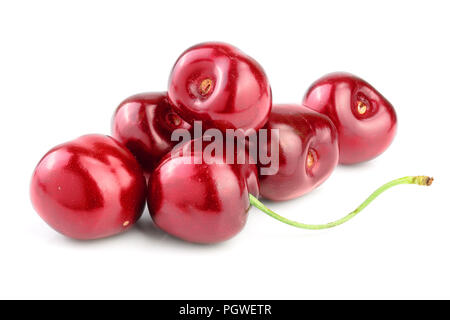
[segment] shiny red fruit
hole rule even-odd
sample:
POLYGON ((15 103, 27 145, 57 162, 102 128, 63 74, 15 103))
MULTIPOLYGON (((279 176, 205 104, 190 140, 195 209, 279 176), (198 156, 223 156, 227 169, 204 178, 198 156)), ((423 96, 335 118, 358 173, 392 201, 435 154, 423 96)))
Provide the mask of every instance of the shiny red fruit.
POLYGON ((202 138, 189 142, 165 156, 152 174, 149 181, 148 203, 149 211, 155 224, 160 228, 170 234, 187 241, 201 243, 213 243, 226 240, 237 234, 245 225, 247 218, 247 213, 250 207, 249 198, 249 191, 256 197, 259 195, 256 164, 225 164, 225 155, 218 152, 212 154, 204 152, 210 144, 205 141, 199 150, 195 150, 195 142, 202 138))
POLYGON ((275 143, 274 134, 278 134, 279 144, 279 171, 273 175, 261 175, 261 169, 270 165, 260 165, 260 192, 263 197, 273 200, 286 200, 298 197, 316 188, 328 178, 338 163, 339 152, 337 134, 335 127, 329 118, 325 116, 300 105, 274 105, 268 122, 265 127, 268 131, 268 145, 265 147, 270 149, 270 143, 275 143))
POLYGON ((116 110, 113 118, 112 129, 112 135, 126 146, 136 157, 146 173, 150 173, 164 155, 172 149, 178 142, 171 141, 172 132, 177 129, 185 129, 190 130, 191 126, 180 118, 172 109, 167 98, 167 93, 144 93, 135 95, 128 98, 121 103, 116 110))
POLYGON ((168 94, 170 100, 181 117, 191 123, 196 120, 202 121, 205 127, 212 128, 217 128, 222 130, 231 129, 255 130, 263 127, 267 120, 271 109, 271 89, 263 68, 254 60, 233 46, 223 43, 210 42, 200 44, 190 48, 181 55, 174 66, 170 76, 168 94))
POLYGON ((146 186, 142 171, 133 155, 120 143, 111 137, 93 134, 84 136, 53 148, 40 160, 33 174, 30 189, 33 206, 40 216, 54 229, 69 237, 79 239, 92 239, 105 237, 119 233, 128 229, 136 222, 141 215, 145 206, 146 186))
POLYGON ((372 159, 384 152, 391 143, 396 133, 397 121, 395 110, 388 100, 367 82, 353 75, 346 73, 332 73, 319 79, 308 89, 303 102, 306 106, 330 117, 338 130, 340 151, 339 162, 343 164, 354 164, 372 159))

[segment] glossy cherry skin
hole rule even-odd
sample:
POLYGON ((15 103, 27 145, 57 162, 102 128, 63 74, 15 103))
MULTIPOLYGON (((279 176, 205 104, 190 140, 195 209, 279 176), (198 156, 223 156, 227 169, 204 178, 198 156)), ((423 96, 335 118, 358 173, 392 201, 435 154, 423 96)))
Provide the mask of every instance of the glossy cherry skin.
POLYGON ((52 228, 69 237, 79 239, 93 239, 107 237, 127 230, 136 222, 141 215, 145 206, 146 190, 145 180, 141 169, 133 155, 119 142, 108 136, 92 134, 83 136, 69 142, 57 146, 50 150, 39 162, 33 174, 30 188, 32 204, 37 212, 52 228))
POLYGON ((338 130, 340 151, 339 162, 343 164, 354 164, 372 159, 384 152, 391 143, 395 135, 397 126, 397 117, 392 104, 367 82, 351 74, 345 73, 333 73, 324 76, 315 82, 308 90, 304 98, 304 105, 330 117, 338 130))
POLYGON ((259 179, 261 195, 267 199, 279 201, 296 198, 314 189, 326 180, 337 166, 339 154, 337 131, 335 127, 329 118, 325 116, 300 105, 274 105, 268 122, 265 127, 268 131, 268 144, 275 143, 273 137, 272 129, 278 129, 279 149, 279 169, 277 173, 272 175, 261 175, 261 168, 269 165, 259 165, 260 171, 259 179))
POLYGON ((179 57, 172 70, 169 81, 168 96, 175 109, 182 118, 191 123, 195 120, 202 121, 206 128, 216 128, 221 130, 232 129, 255 130, 263 127, 267 120, 271 109, 271 89, 265 73, 261 66, 253 59, 231 45, 223 43, 210 42, 196 45, 188 49, 179 57))
POLYGON ((218 154, 210 157, 203 152, 208 144, 204 142, 203 147, 198 151, 193 148, 194 141, 192 140, 164 157, 161 162, 152 174, 149 181, 148 203, 149 211, 155 224, 160 228, 170 234, 187 241, 199 243, 214 243, 226 240, 237 234, 245 225, 249 208, 249 191, 255 196, 259 195, 256 164, 242 164, 210 163, 204 159, 214 159, 223 160, 222 156, 218 154))
POLYGON ((164 155, 172 149, 172 147, 178 143, 171 141, 171 135, 174 130, 179 129, 185 129, 190 130, 191 126, 175 113, 168 101, 167 93, 164 92, 160 93, 143 93, 132 96, 124 100, 117 108, 114 114, 112 124, 112 135, 121 142, 135 155, 145 172, 149 173, 153 170, 164 155))

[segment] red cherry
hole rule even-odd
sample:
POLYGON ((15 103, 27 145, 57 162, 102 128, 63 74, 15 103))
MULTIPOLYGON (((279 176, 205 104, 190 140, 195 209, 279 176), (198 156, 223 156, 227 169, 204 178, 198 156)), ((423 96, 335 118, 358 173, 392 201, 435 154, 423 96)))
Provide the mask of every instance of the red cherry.
POLYGON ((346 73, 332 73, 317 80, 308 90, 304 99, 304 105, 314 110, 329 116, 338 130, 340 151, 339 162, 343 164, 354 164, 372 159, 384 152, 391 143, 395 135, 397 124, 397 118, 393 106, 375 89, 365 81, 353 75, 346 73))
POLYGON ((167 93, 143 93, 129 97, 120 104, 116 110, 113 118, 112 129, 112 135, 126 146, 135 156, 146 173, 150 173, 165 154, 170 151, 177 142, 171 140, 171 135, 174 130, 179 128, 190 130, 191 126, 180 118, 172 109, 167 98, 167 93))
POLYGON ((242 230, 246 222, 249 209, 253 206, 275 219, 292 226, 303 229, 316 230, 331 228, 347 222, 355 216, 380 194, 394 186, 402 184, 414 184, 427 186, 431 185, 433 179, 425 176, 410 176, 390 181, 376 190, 356 209, 338 220, 324 224, 306 224, 288 219, 275 213, 258 200, 256 196, 251 193, 258 185, 254 185, 257 172, 255 165, 249 163, 241 164, 226 164, 225 153, 206 151, 211 146, 204 142, 201 148, 195 150, 195 143, 203 138, 189 142, 166 155, 152 174, 149 181, 148 200, 149 211, 155 224, 167 233, 187 241, 201 243, 214 243, 226 240, 234 236, 242 230))
POLYGON ((257 197, 259 192, 258 187, 256 164, 226 164, 225 152, 216 152, 211 155, 204 152, 210 144, 204 140, 201 150, 194 149, 196 141, 201 142, 202 138, 191 141, 166 155, 151 175, 149 182, 148 201, 149 210, 154 222, 158 227, 172 235, 191 242, 204 243, 213 243, 223 241, 230 238, 236 234, 244 227, 250 206, 249 199, 249 191, 257 197), (214 159, 215 163, 211 163, 214 159))
MULTIPOLYGON (((262 197, 273 200, 286 200, 298 197, 314 189, 326 180, 333 171, 338 162, 339 152, 336 129, 330 119, 325 116, 300 105, 274 105, 268 122, 265 127, 268 131, 268 143, 274 143, 271 133, 273 129, 278 129, 279 149, 279 171, 272 175, 261 175, 261 169, 271 165, 260 165, 260 188, 262 197)), ((271 150, 270 146, 266 146, 266 150, 271 150)))
POLYGON ((145 204, 146 186, 142 171, 133 155, 120 143, 110 137, 102 135, 86 135, 74 140, 55 147, 48 152, 39 162, 34 172, 31 183, 31 198, 34 208, 43 219, 53 228, 66 236, 78 239, 92 239, 105 237, 119 233, 128 229, 136 222, 141 215, 145 204))
POLYGON ((231 129, 255 130, 263 127, 267 120, 271 109, 271 89, 267 78, 261 66, 253 59, 229 44, 211 42, 197 45, 190 48, 181 55, 174 66, 170 76, 168 94, 170 100, 181 117, 191 123, 195 120, 202 121, 205 127, 212 128, 217 128, 222 130, 231 129))

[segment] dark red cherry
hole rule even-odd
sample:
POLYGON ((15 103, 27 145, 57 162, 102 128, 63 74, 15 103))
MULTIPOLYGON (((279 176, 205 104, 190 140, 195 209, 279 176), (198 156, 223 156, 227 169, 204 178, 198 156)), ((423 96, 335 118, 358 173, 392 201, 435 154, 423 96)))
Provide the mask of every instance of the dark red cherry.
POLYGON ((372 159, 384 152, 391 143, 395 135, 397 124, 397 118, 394 108, 387 99, 367 82, 353 75, 346 73, 332 73, 317 80, 308 90, 304 99, 304 105, 330 117, 338 130, 340 151, 339 162, 343 164, 354 164, 372 159))
POLYGON ((328 178, 338 163, 339 152, 337 134, 335 127, 329 118, 325 116, 300 105, 273 105, 272 111, 269 120, 264 129, 267 129, 268 137, 268 144, 264 150, 271 150, 270 143, 277 143, 273 136, 278 135, 279 153, 279 170, 273 175, 261 175, 262 168, 267 168, 274 163, 260 164, 259 168, 260 190, 263 197, 273 200, 286 200, 298 197, 310 191, 318 186, 328 178))
POLYGON ((39 162, 33 174, 30 189, 33 206, 38 213, 52 228, 69 237, 79 239, 92 239, 105 237, 122 232, 130 228, 142 214, 145 205, 146 189, 145 181, 141 168, 132 154, 120 143, 111 137, 100 135, 86 135, 74 140, 55 147, 48 152, 39 162))
POLYGON ((172 109, 167 98, 167 93, 144 93, 135 95, 128 98, 121 103, 116 110, 113 118, 112 127, 112 135, 126 146, 136 157, 146 173, 150 173, 165 154, 170 151, 177 141, 171 141, 172 132, 177 129, 183 129, 190 130, 191 126, 183 120, 172 109))
POLYGON ((246 222, 249 209, 254 206, 271 217, 291 226, 304 229, 315 230, 331 228, 347 222, 354 217, 379 195, 393 186, 404 184, 431 185, 433 179, 425 176, 408 176, 388 182, 379 188, 352 212, 335 221, 324 224, 306 224, 288 219, 269 209, 251 193, 251 189, 258 186, 253 185, 257 172, 255 165, 245 162, 241 164, 227 163, 224 155, 216 149, 210 150, 211 143, 202 144, 198 149, 194 145, 203 138, 199 138, 189 142, 167 154, 152 174, 149 181, 148 202, 149 211, 155 224, 167 233, 187 241, 201 243, 214 243, 226 240, 234 236, 242 230, 246 222))
POLYGON ((174 66, 170 76, 168 94, 169 98, 175 109, 181 117, 191 123, 195 120, 202 121, 205 127, 212 128, 217 128, 222 130, 231 129, 255 130, 263 127, 267 120, 271 109, 271 89, 267 78, 261 66, 254 60, 233 46, 224 43, 208 42, 191 47, 180 56, 174 66))
POLYGON ((167 154, 151 175, 149 182, 148 201, 149 210, 154 222, 158 227, 172 235, 191 242, 204 243, 213 243, 223 241, 237 234, 244 226, 247 219, 247 213, 250 207, 249 198, 249 192, 253 193, 256 198, 259 194, 257 176, 257 169, 255 164, 248 164, 226 163, 225 152, 206 152, 211 143, 204 141, 199 149, 195 149, 195 143, 203 139, 199 138, 191 141, 167 154))

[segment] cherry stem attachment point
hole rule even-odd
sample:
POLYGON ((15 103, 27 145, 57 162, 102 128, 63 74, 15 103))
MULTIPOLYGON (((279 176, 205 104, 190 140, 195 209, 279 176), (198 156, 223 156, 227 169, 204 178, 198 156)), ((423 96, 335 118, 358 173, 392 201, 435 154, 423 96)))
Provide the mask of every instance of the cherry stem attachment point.
POLYGON ((377 189, 353 211, 336 221, 324 224, 305 224, 291 220, 279 215, 268 208, 255 197, 249 193, 250 204, 275 219, 292 226, 299 228, 313 230, 318 230, 330 228, 343 224, 354 217, 376 198, 385 191, 397 185, 404 184, 415 184, 423 186, 430 186, 433 181, 433 177, 423 176, 409 176, 393 180, 383 185, 377 189))
POLYGON ((200 84, 199 89, 199 93, 203 96, 207 95, 211 90, 213 85, 213 81, 211 79, 207 78, 208 79, 204 79, 200 84))

